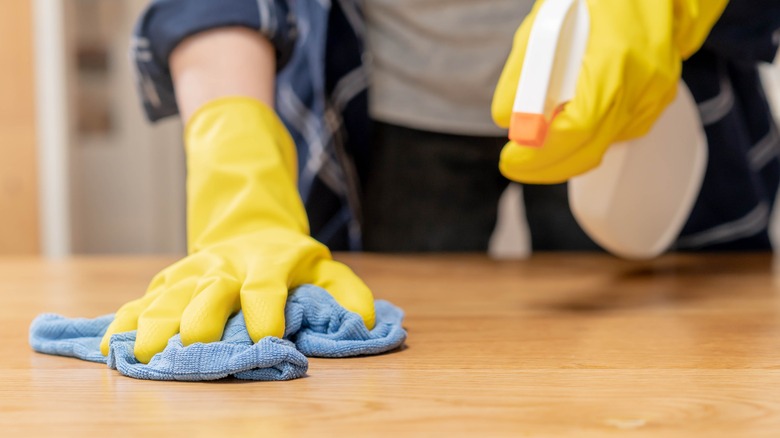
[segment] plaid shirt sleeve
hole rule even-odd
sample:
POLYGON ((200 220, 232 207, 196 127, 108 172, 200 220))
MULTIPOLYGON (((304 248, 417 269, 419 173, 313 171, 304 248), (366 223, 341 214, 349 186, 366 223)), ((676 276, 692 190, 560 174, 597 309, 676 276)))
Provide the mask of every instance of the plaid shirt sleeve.
POLYGON ((131 44, 131 57, 135 63, 138 89, 146 115, 152 122, 178 113, 173 87, 168 65, 168 57, 176 46, 188 36, 214 28, 230 26, 240 26, 255 30, 268 38, 276 48, 277 64, 280 69, 287 64, 292 54, 296 39, 297 30, 289 2, 284 0, 153 0, 137 22, 131 44))

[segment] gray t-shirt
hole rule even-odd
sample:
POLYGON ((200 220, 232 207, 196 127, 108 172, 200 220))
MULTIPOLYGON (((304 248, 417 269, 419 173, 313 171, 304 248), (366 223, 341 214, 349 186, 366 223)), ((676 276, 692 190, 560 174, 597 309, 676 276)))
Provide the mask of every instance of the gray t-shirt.
POLYGON ((470 135, 504 135, 505 131, 493 124, 490 113, 492 95, 502 68, 511 48, 514 33, 531 8, 534 0, 364 0, 367 28, 367 41, 370 58, 370 112, 373 118, 388 123, 430 131, 470 135))

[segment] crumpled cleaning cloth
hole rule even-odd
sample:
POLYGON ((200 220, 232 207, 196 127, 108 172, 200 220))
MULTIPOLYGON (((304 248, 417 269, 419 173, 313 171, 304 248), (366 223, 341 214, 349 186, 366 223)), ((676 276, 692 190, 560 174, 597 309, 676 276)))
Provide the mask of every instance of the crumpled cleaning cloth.
POLYGON ((242 312, 229 318, 221 341, 210 343, 197 343, 184 347, 178 334, 170 339, 164 351, 154 356, 148 364, 138 363, 133 352, 136 331, 117 334, 110 338, 110 354, 106 357, 100 353, 100 342, 114 315, 106 315, 94 319, 68 318, 53 314, 41 314, 31 323, 29 341, 35 351, 48 354, 73 357, 88 361, 104 363, 124 375, 138 379, 195 381, 220 379, 228 376, 248 380, 290 380, 304 376, 309 368, 306 356, 336 358, 377 354, 394 349, 402 345, 406 338, 406 331, 402 328, 403 310, 384 300, 375 300, 376 320, 375 329, 368 331, 360 316, 344 309, 322 288, 305 284, 289 295, 285 311, 286 325, 284 340, 269 336, 254 344, 247 332, 242 312))

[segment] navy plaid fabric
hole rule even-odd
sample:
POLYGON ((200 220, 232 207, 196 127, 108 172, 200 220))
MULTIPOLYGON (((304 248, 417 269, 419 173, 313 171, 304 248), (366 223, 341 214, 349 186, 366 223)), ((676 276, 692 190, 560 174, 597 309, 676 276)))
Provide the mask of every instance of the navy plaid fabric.
POLYGON ((678 249, 739 250, 771 249, 768 227, 780 179, 780 136, 766 99, 757 68, 759 62, 773 62, 780 40, 780 3, 775 0, 742 0, 730 2, 724 14, 713 29, 704 47, 684 64, 683 77, 697 102, 709 145, 709 160, 702 189, 689 219, 677 243, 678 249))
MULTIPOLYGON (((138 22, 132 49, 138 72, 138 86, 148 118, 155 120, 178 113, 167 63, 168 54, 186 36, 219 26, 242 26, 257 30, 274 44, 280 69, 277 80, 277 111, 295 140, 299 158, 299 189, 309 216, 313 236, 333 249, 360 249, 360 187, 368 161, 370 121, 367 110, 368 75, 363 64, 364 21, 357 0, 154 0, 138 22)), ((780 39, 780 4, 775 0, 732 1, 702 50, 684 64, 683 76, 698 104, 710 147, 710 158, 702 191, 677 246, 681 249, 764 249, 770 247, 767 227, 780 177, 780 136, 772 118, 757 73, 757 62, 772 60, 780 39)))

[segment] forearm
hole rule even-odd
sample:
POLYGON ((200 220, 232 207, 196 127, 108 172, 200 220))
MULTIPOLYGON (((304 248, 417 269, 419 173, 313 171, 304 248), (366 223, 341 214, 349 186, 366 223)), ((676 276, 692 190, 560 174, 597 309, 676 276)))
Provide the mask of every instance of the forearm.
POLYGON ((169 62, 175 89, 178 106, 183 120, 187 122, 196 109, 208 102, 220 97, 231 96, 240 96, 254 98, 272 107, 274 102, 275 54, 273 46, 263 36, 252 30, 240 27, 216 29, 196 34, 182 41, 171 54, 169 62))

